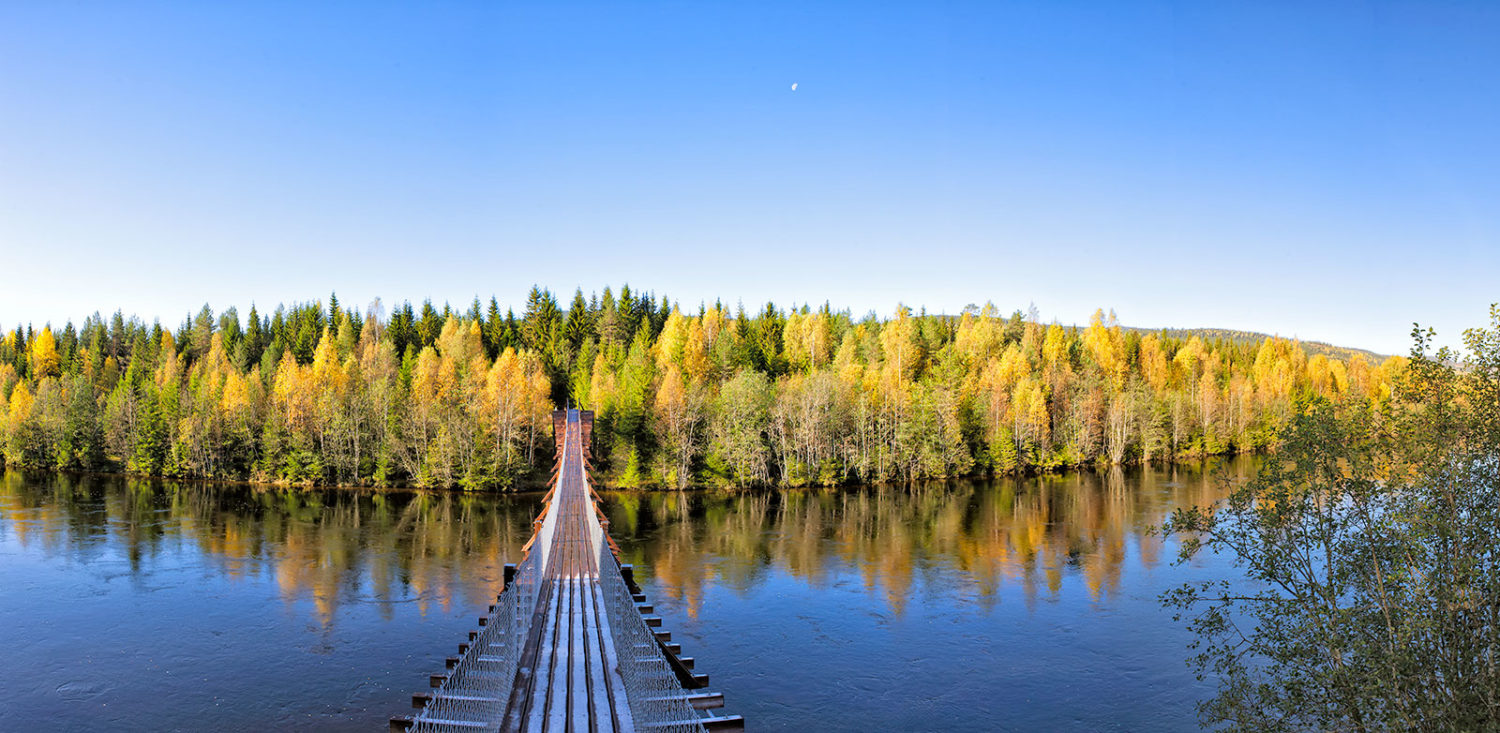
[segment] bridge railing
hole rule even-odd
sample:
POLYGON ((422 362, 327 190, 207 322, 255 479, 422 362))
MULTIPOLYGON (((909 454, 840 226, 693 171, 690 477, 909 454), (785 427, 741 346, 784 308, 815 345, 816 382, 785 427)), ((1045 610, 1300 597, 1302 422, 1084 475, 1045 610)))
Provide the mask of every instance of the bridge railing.
POLYGON ((436 690, 409 730, 424 733, 495 730, 502 724, 547 569, 558 516, 554 493, 549 495, 541 524, 524 550, 525 554, 511 580, 499 596, 485 624, 436 690))
POLYGON ((598 564, 600 590, 618 661, 618 670, 624 685, 634 727, 638 731, 661 731, 665 733, 688 733, 705 731, 698 713, 687 700, 684 690, 660 649, 655 634, 635 606, 635 601, 606 538, 606 532, 595 512, 588 512, 590 538, 598 564))

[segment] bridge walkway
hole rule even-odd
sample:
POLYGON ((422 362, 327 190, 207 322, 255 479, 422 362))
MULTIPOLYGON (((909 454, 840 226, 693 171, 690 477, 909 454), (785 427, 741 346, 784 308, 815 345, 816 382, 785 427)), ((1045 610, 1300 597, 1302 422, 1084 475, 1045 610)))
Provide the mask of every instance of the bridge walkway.
POLYGON ((434 692, 413 695, 413 705, 423 711, 415 716, 392 719, 391 730, 586 733, 645 731, 696 731, 743 728, 741 716, 717 716, 702 712, 723 706, 723 695, 691 691, 707 685, 707 675, 691 672, 693 663, 670 640, 634 582, 632 568, 621 565, 587 477, 587 440, 592 430, 592 413, 571 410, 553 415, 559 457, 554 480, 519 564, 507 567, 507 586, 456 657, 448 659, 448 671, 431 677, 434 692))

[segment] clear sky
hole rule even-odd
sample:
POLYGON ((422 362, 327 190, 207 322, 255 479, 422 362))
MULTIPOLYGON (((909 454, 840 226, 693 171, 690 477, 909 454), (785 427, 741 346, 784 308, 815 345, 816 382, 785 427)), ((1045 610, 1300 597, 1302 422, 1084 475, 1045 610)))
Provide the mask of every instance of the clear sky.
POLYGON ((1044 318, 1082 323, 1096 307, 1115 308, 1130 326, 1228 326, 1404 353, 1413 320, 1448 334, 1483 323, 1500 293, 1500 3, 812 3, 648 3, 0 2, 0 324, 60 322, 115 308, 176 325, 190 310, 317 299, 468 302, 476 295, 519 306, 532 282, 552 288, 562 298, 626 282, 682 301, 811 302, 889 314, 899 302, 944 313, 992 300, 1005 312, 1034 303, 1044 318))

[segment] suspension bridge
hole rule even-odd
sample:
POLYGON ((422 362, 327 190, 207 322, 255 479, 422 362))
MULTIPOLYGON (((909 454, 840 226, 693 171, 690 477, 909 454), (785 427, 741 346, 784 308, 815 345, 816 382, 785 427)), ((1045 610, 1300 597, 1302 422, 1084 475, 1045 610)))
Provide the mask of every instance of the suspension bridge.
POLYGON ((631 566, 619 563, 619 548, 608 535, 608 520, 598 508, 588 477, 593 413, 567 409, 552 415, 558 457, 550 488, 518 563, 505 566, 505 587, 455 656, 447 658, 446 671, 430 676, 431 691, 412 695, 412 704, 420 713, 391 719, 391 731, 491 731, 551 733, 658 731, 665 733, 743 729, 742 716, 714 714, 725 702, 722 694, 702 691, 708 684, 708 675, 693 672, 694 661, 682 655, 634 580, 631 566))

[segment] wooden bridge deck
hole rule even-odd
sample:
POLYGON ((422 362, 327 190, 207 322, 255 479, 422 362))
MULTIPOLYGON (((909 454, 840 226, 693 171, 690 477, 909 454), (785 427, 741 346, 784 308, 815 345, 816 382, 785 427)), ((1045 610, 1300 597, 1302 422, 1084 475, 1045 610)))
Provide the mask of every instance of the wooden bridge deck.
MULTIPOLYGON (((527 548, 528 560, 544 568, 534 586, 536 596, 522 595, 520 614, 489 634, 470 633, 470 643, 459 646, 462 657, 449 659, 450 675, 433 675, 434 694, 413 695, 413 706, 425 710, 421 716, 392 719, 392 730, 490 730, 547 733, 599 733, 616 731, 742 729, 741 716, 706 716, 695 712, 723 706, 723 695, 688 692, 707 684, 707 675, 692 673, 692 659, 679 657, 668 632, 654 630, 661 620, 644 614, 650 611, 628 567, 617 564, 616 549, 606 533, 608 522, 598 510, 586 477, 592 413, 571 410, 553 415, 559 457, 553 486, 527 548), (652 628, 610 629, 611 603, 616 607, 615 619, 652 628), (654 685, 647 691, 640 681, 642 668, 656 671, 654 685), (627 648, 617 648, 620 639, 632 639, 627 648), (622 603, 631 605, 623 616, 618 609, 622 603), (660 720, 663 710, 672 710, 668 720, 660 720), (541 552, 539 560, 528 555, 541 552)), ((494 610, 516 600, 502 593, 494 610)))

